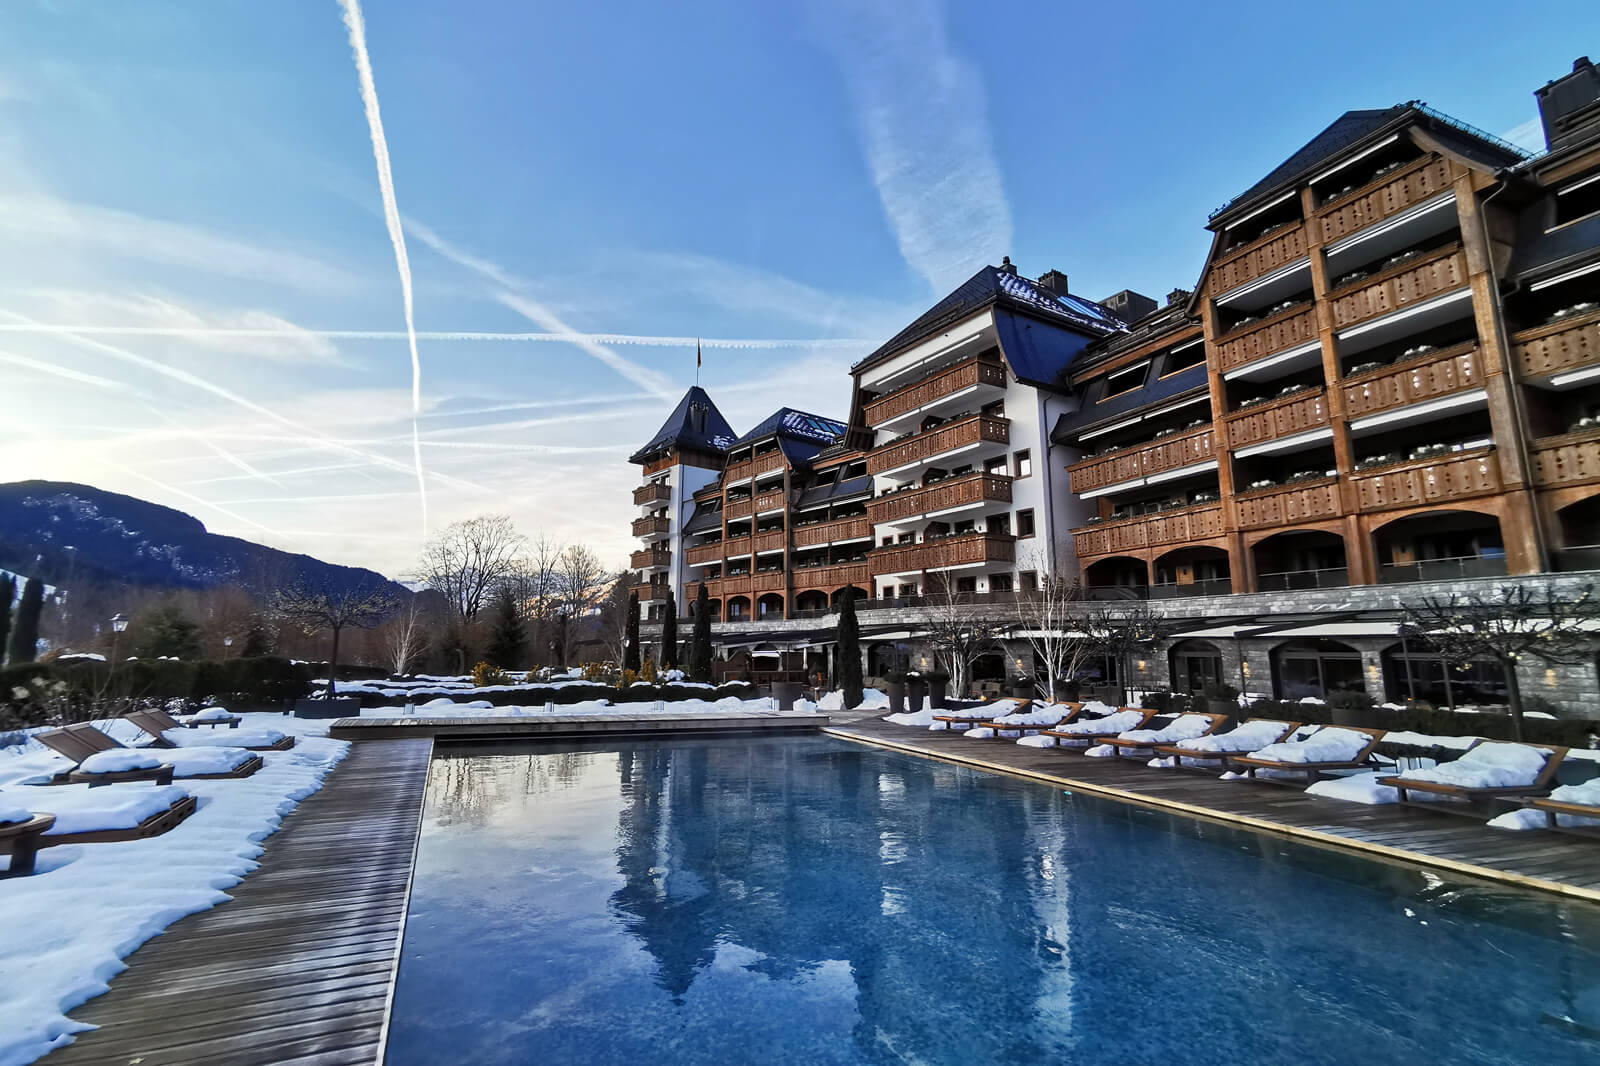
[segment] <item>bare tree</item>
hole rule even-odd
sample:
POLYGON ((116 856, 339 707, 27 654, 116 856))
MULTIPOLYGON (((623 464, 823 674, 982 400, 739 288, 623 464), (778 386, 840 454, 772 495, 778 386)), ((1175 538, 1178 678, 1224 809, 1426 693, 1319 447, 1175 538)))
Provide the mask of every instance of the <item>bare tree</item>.
POLYGON ((928 644, 932 647, 937 662, 950 676, 953 693, 958 697, 966 695, 972 661, 981 655, 1001 647, 1001 639, 1013 626, 1013 620, 975 610, 972 594, 959 592, 950 580, 930 580, 926 626, 928 644))
POLYGON ((1562 595, 1551 584, 1538 591, 1527 585, 1505 585, 1493 593, 1474 593, 1431 596, 1400 604, 1404 615, 1403 631, 1408 638, 1421 639, 1440 653, 1448 669, 1465 669, 1474 659, 1497 662, 1504 674, 1514 740, 1521 740, 1523 707, 1517 672, 1518 663, 1529 657, 1553 664, 1576 664, 1592 661, 1600 634, 1600 603, 1591 584, 1583 586, 1574 597, 1562 595))
POLYGON ((1052 559, 1038 552, 1029 564, 1038 574, 1037 585, 1019 588, 1017 596, 1021 626, 1020 635, 1029 645, 1036 661, 1048 675, 1044 684, 1046 697, 1053 703, 1058 700, 1057 683, 1060 678, 1073 678, 1089 648, 1088 637, 1081 625, 1081 585, 1075 573, 1061 563, 1065 553, 1057 550, 1052 559))
POLYGON ((565 666, 574 626, 598 610, 607 593, 619 579, 615 573, 606 569, 591 548, 581 545, 570 545, 561 552, 556 567, 558 594, 553 630, 559 660, 565 666))
POLYGON ((413 665, 426 649, 429 642, 425 616, 414 595, 408 603, 385 622, 377 633, 386 662, 393 674, 402 675, 409 673, 413 665))
POLYGON ((1148 604, 1140 600, 1096 607, 1078 614, 1079 630, 1085 634, 1085 647, 1106 656, 1116 664, 1120 694, 1119 703, 1127 704, 1130 687, 1131 661, 1135 654, 1148 654, 1170 630, 1168 623, 1152 611, 1148 604))
POLYGON ((429 539, 424 547, 418 569, 418 578, 442 594, 462 620, 468 622, 475 620, 495 590, 516 572, 526 541, 509 516, 490 514, 452 523, 429 539))
POLYGON ((339 646, 342 633, 346 628, 369 629, 377 625, 398 606, 396 594, 388 586, 350 587, 343 588, 301 582, 274 593, 272 603, 275 611, 287 620, 297 625, 310 637, 325 630, 331 632, 331 646, 329 654, 327 696, 335 696, 339 646))
POLYGON ((554 621, 561 599, 560 560, 564 547, 546 535, 539 534, 528 542, 527 550, 517 563, 507 581, 524 617, 531 625, 530 639, 537 654, 552 638, 554 621))

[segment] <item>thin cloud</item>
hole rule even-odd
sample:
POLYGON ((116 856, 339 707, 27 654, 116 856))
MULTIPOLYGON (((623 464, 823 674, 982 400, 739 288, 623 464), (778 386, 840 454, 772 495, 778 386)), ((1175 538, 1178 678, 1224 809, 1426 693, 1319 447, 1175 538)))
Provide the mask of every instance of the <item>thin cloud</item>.
POLYGON ((160 295, 59 288, 30 289, 20 295, 34 315, 56 322, 86 323, 68 327, 4 324, 5 331, 42 333, 61 332, 155 335, 190 340, 205 340, 208 353, 220 350, 272 360, 290 362, 327 362, 336 359, 339 351, 330 338, 302 328, 277 314, 261 310, 196 309, 160 295))
POLYGON ((909 0, 893 5, 817 0, 831 29, 826 33, 855 101, 868 164, 904 260, 939 293, 954 288, 984 263, 1010 250, 1014 227, 988 130, 984 89, 978 70, 953 50, 938 0, 909 0))
POLYGON ((0 361, 79 383, 122 393, 133 392, 133 388, 126 383, 79 371, 8 352, 0 352, 0 361))
POLYGON ((366 44, 364 22, 358 0, 339 0, 357 70, 361 93, 371 136, 386 224, 393 247, 402 291, 404 316, 410 353, 412 374, 412 427, 414 463, 423 534, 428 530, 427 492, 416 418, 421 414, 421 369, 415 330, 411 271, 395 191, 388 150, 370 58, 366 44))
POLYGON ((1543 123, 1536 116, 1498 135, 1504 140, 1518 147, 1531 152, 1543 152, 1546 146, 1543 123))

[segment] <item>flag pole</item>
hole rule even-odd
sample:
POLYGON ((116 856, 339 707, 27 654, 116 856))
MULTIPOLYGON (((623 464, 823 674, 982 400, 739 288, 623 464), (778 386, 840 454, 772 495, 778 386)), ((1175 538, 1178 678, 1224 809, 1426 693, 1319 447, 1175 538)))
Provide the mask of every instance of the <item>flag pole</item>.
POLYGON ((701 340, 697 338, 696 385, 697 388, 700 383, 700 370, 702 363, 701 340))

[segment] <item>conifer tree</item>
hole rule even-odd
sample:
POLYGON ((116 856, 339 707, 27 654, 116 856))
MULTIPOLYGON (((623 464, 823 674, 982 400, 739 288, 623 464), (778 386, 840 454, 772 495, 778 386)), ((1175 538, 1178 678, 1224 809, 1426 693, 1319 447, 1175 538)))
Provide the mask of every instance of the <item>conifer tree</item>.
POLYGON ((692 680, 707 683, 712 682, 711 619, 707 587, 702 583, 698 591, 690 657, 690 675, 692 680))
POLYGON ((7 575, 4 580, 0 582, 0 664, 4 663, 7 641, 11 626, 11 620, 13 603, 16 597, 15 576, 7 575))
POLYGON ((678 641, 675 594, 669 591, 666 602, 666 611, 663 622, 661 663, 664 669, 675 669, 678 664, 678 641))
POLYGON ((625 633, 624 669, 638 672, 641 664, 640 657, 639 634, 640 607, 637 593, 630 593, 625 633))
POLYGON ((490 663, 504 670, 517 669, 522 662, 527 641, 521 612, 515 596, 509 587, 500 591, 496 597, 494 629, 486 653, 490 663))
POLYGON ((847 709, 859 706, 863 699, 863 682, 858 622, 854 602, 855 589, 848 587, 842 592, 843 600, 838 623, 836 652, 838 657, 837 670, 838 683, 843 693, 843 706, 847 709))
POLYGON ((25 582, 21 599, 17 607, 9 637, 9 662, 13 665, 33 662, 36 658, 40 621, 43 604, 43 584, 39 579, 30 577, 25 582))

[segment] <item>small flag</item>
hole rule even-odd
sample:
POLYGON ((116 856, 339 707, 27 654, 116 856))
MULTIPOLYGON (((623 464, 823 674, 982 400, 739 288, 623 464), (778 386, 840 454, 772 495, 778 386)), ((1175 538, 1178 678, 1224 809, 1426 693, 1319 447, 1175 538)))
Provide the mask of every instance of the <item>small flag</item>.
POLYGON ((697 371, 702 365, 702 357, 700 340, 697 337, 697 371))

